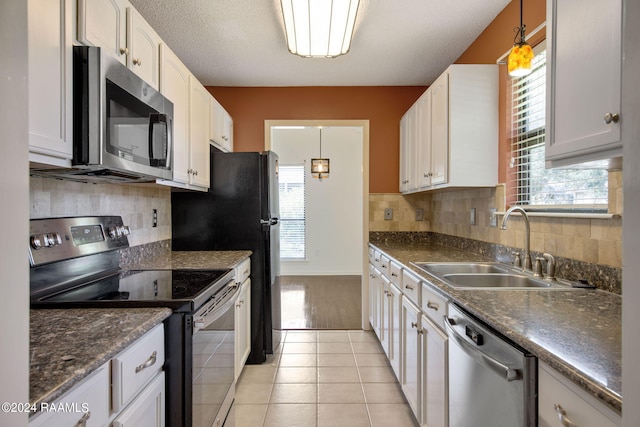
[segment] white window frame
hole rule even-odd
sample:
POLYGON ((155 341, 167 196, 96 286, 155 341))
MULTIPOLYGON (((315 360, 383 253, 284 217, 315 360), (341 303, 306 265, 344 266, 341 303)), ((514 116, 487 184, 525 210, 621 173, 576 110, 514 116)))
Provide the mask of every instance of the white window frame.
POLYGON ((280 208, 280 216, 279 220, 280 224, 280 258, 284 261, 307 261, 307 243, 306 210, 306 180, 307 176, 306 171, 306 163, 300 164, 279 164, 280 182, 279 186, 280 208), (283 215, 282 208, 281 186, 286 184, 282 182, 283 174, 286 173, 287 168, 298 168, 302 178, 303 215, 302 218, 298 217, 294 218, 288 218, 283 215), (302 254, 299 256, 283 256, 283 241, 287 241, 283 237, 284 226, 288 221, 295 222, 303 221, 302 243, 302 254))

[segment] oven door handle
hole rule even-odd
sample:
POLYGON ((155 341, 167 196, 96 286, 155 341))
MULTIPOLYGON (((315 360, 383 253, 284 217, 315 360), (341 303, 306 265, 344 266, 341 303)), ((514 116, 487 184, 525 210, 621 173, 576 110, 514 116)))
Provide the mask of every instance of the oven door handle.
POLYGON ((521 376, 519 370, 511 368, 499 361, 488 355, 478 348, 474 347, 463 338, 453 327, 452 319, 445 316, 444 319, 444 324, 450 338, 454 339, 467 354, 476 361, 502 376, 509 382, 513 381, 520 380, 521 376))
POLYGON ((208 326, 220 317, 230 308, 234 306, 239 294, 239 288, 234 278, 224 286, 232 291, 221 301, 215 301, 215 297, 211 299, 202 306, 193 316, 193 327, 195 332, 208 326))

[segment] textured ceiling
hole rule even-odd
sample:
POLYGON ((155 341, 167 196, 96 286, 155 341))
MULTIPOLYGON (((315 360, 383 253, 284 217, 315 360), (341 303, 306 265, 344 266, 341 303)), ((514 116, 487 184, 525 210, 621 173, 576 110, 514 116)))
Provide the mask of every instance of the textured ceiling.
POLYGON ((289 53, 286 44, 279 0, 129 0, 154 28, 165 42, 204 85, 213 86, 390 86, 429 85, 447 66, 455 61, 509 2, 509 0, 361 0, 351 50, 347 55, 335 58, 302 58, 289 53))

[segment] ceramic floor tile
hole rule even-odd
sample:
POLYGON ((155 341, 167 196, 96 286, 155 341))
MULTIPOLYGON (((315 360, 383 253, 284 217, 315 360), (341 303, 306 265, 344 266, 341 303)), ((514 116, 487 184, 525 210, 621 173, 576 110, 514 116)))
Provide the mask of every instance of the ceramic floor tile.
POLYGON ((351 343, 347 342, 319 342, 317 348, 319 353, 346 353, 350 354, 353 353, 352 346, 351 348, 351 343))
POLYGON ((320 383, 318 386, 318 403, 365 403, 365 399, 363 394, 362 385, 359 383, 320 383))
POLYGON ((358 367, 359 372, 360 374, 361 382, 366 383, 393 383, 397 381, 394 373, 391 367, 358 367))
POLYGON ((356 363, 359 367, 372 366, 389 366, 389 362, 384 353, 359 353, 355 355, 356 363))
POLYGON ((268 406, 265 420, 264 427, 317 427, 316 418, 317 404, 272 404, 268 406))
POLYGON ((317 351, 317 344, 314 342, 305 342, 301 343, 295 342, 288 342, 284 345, 282 353, 285 354, 295 353, 298 354, 303 353, 307 353, 315 354, 317 351))
POLYGON ((393 403, 401 404, 406 402, 403 394, 401 388, 398 383, 364 383, 362 386, 364 393, 365 402, 368 404, 393 403))
POLYGON ((318 357, 316 354, 285 354, 281 357, 279 366, 284 367, 313 367, 317 365, 317 361, 318 357))
POLYGON ((296 343, 313 342, 317 342, 317 331, 288 331, 285 339, 284 340, 285 343, 296 343))
POLYGON ((274 384, 251 384, 247 383, 245 384, 237 384, 235 396, 235 402, 239 404, 265 404, 269 403, 270 395, 274 384))
POLYGON ((268 365, 246 365, 243 369, 238 382, 241 383, 245 382, 254 384, 259 383, 273 383, 277 371, 277 367, 268 365))
POLYGON ((239 405, 234 402, 231 408, 228 416, 224 423, 224 427, 255 427, 263 425, 267 409, 267 404, 259 405, 239 405))
POLYGON ((377 337, 373 331, 363 331, 361 330, 357 331, 349 331, 349 334, 351 342, 367 342, 378 343, 377 337))
POLYGON ((370 427, 369 417, 366 405, 362 404, 318 404, 318 427, 370 427))
POLYGON ((282 383, 280 384, 275 384, 272 392, 270 402, 271 404, 286 403, 317 403, 317 386, 315 383, 309 384, 290 384, 282 383))
POLYGON ((391 426, 398 427, 417 427, 418 424, 413 416, 410 408, 408 404, 369 404, 368 407, 371 420, 371 425, 374 427, 387 427, 391 426))
POLYGON ((317 368, 313 367, 281 367, 278 371, 276 378, 276 383, 317 383, 317 368))
POLYGON ((353 349, 354 353, 383 353, 383 350, 381 346, 378 342, 352 342, 353 349))
POLYGON ((356 383, 360 382, 360 381, 356 367, 318 367, 318 383, 356 383))
POLYGON ((324 367, 333 366, 341 366, 345 367, 350 366, 355 366, 355 360, 353 354, 318 354, 318 366, 326 366, 324 367))
POLYGON ((332 342, 350 342, 349 333, 346 331, 341 331, 337 332, 333 331, 318 331, 318 335, 317 338, 318 342, 323 342, 327 343, 332 342))

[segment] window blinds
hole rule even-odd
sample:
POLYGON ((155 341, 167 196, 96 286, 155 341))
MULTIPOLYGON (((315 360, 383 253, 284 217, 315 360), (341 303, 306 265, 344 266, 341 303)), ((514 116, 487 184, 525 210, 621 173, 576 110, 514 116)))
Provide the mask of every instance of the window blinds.
POLYGON ((306 253, 305 210, 305 172, 304 165, 279 165, 279 196, 280 218, 280 257, 287 259, 305 259, 306 253))
POLYGON ((600 210, 605 209, 608 201, 608 173, 603 167, 607 162, 595 162, 590 166, 596 169, 576 168, 545 169, 545 124, 546 80, 546 51, 538 45, 536 55, 532 64, 532 72, 527 76, 511 80, 511 102, 512 106, 511 121, 512 138, 511 147, 510 175, 511 183, 516 193, 516 204, 550 210, 555 208, 566 209, 594 208, 600 210))

